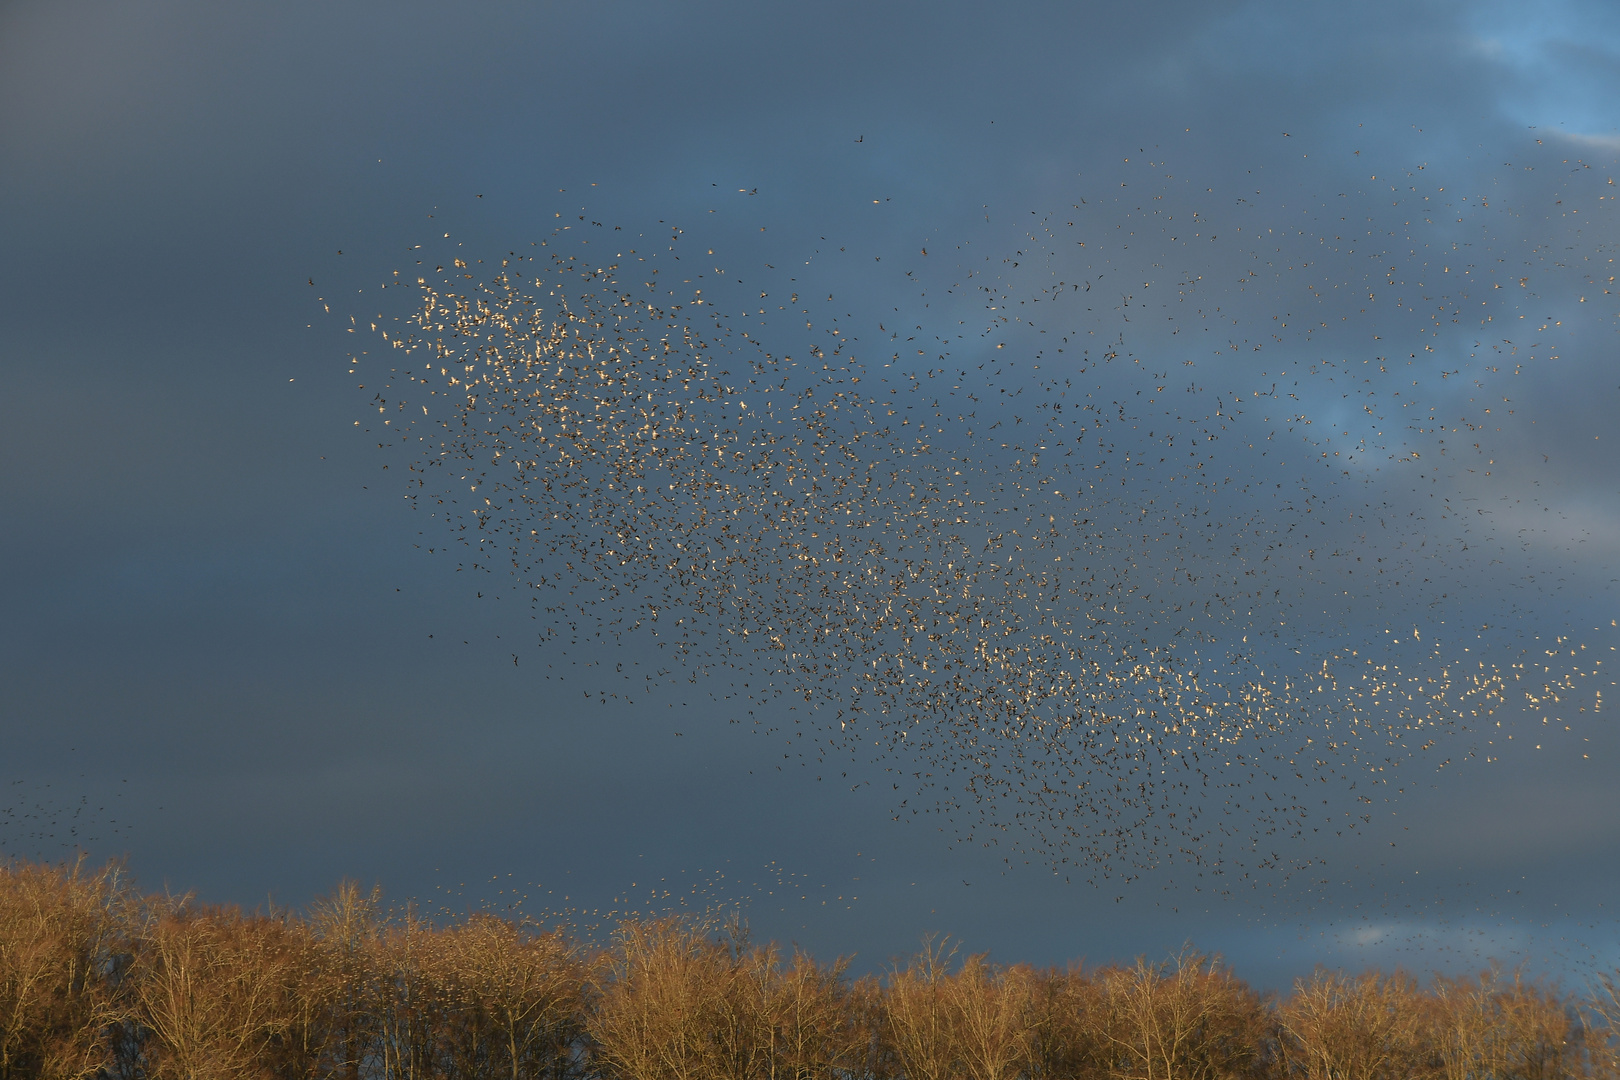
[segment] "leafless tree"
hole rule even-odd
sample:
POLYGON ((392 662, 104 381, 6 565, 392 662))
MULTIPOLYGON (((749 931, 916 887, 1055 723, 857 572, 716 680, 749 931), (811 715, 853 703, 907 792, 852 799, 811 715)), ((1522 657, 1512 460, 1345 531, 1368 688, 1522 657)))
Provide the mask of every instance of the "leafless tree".
POLYGON ((1103 968, 1095 977, 1102 992, 1098 1031, 1106 1042, 1114 1076, 1131 1080, 1210 1080, 1251 1075, 1261 1063, 1266 1014, 1257 995, 1215 960, 1188 949, 1168 962, 1150 963, 1140 958, 1132 967, 1103 968))
POLYGON ((126 1003, 121 976, 127 961, 123 908, 132 901, 117 863, 95 873, 86 873, 82 860, 66 867, 19 863, 0 867, 0 1080, 35 1076, 68 1079, 91 1076, 110 1064, 112 1028, 123 1018, 126 1003))

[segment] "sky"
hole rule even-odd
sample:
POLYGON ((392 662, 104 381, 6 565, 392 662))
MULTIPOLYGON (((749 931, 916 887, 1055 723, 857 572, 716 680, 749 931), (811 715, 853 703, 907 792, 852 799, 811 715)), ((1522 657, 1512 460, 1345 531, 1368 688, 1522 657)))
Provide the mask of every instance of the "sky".
MULTIPOLYGON (((1 850, 18 857, 123 856, 142 885, 245 906, 305 903, 347 878, 380 883, 392 901, 571 913, 582 924, 671 904, 741 903, 756 933, 875 969, 939 931, 1006 962, 1163 956, 1186 941, 1224 954, 1252 981, 1277 986, 1318 964, 1468 971, 1495 957, 1580 974, 1619 963, 1614 922, 1620 743, 1590 695, 1611 685, 1586 662, 1615 645, 1617 341, 1615 176, 1620 159, 1620 18, 1605 4, 571 5, 21 4, 0 7, 0 346, 8 392, 0 394, 1 850), (1121 371, 1040 351, 1039 328, 1010 329, 983 386, 1038 391, 1053 374, 1116 395, 1161 369, 1226 405, 1278 383, 1349 467, 1324 478, 1234 449, 1208 457, 1261 495, 1216 487, 1205 513, 1288 530, 1305 506, 1350 508, 1323 542, 1399 565, 1317 610, 1310 576, 1280 576, 1238 552, 1297 602, 1305 640, 1370 651, 1422 625, 1454 665, 1462 650, 1587 652, 1557 725, 1519 704, 1402 756, 1402 782, 1382 785, 1361 828, 1307 832, 1288 850, 1311 871, 1214 888, 1183 862, 1090 881, 949 814, 899 812, 889 763, 791 736, 798 714, 734 724, 713 674, 606 704, 553 680, 511 583, 464 572, 406 496, 406 458, 372 439, 364 322, 408 320, 417 297, 379 288, 447 264, 578 246, 581 239, 724 266, 708 302, 740 327, 755 289, 814 293, 816 330, 774 313, 747 325, 762 349, 801 355, 831 316, 871 370, 888 361, 892 316, 934 341, 961 332, 939 371, 987 362, 991 301, 1063 295, 1062 325, 1122 351, 1121 371), (1431 461, 1435 427, 1389 426, 1408 375, 1417 411, 1444 419, 1501 395, 1493 420, 1431 461)), ((1233 430, 1300 436, 1256 403, 1233 430)), ((572 652, 570 662, 646 656, 644 640, 572 652)))

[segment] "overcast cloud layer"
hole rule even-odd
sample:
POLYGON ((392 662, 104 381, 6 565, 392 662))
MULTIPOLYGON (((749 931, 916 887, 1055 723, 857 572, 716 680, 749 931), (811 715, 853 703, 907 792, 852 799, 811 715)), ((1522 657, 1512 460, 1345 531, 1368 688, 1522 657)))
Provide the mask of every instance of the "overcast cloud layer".
MULTIPOLYGON (((927 817, 897 821, 876 772, 820 765, 777 738, 726 723, 702 689, 628 707, 575 701, 512 660, 528 618, 424 551, 394 466, 354 426, 369 398, 347 374, 348 318, 404 311, 374 290, 428 251, 495 260, 572 220, 712 249, 749 289, 789 270, 833 293, 856 336, 896 309, 954 325, 984 308, 930 294, 920 251, 1042 252, 1040 264, 995 271, 1008 294, 1090 274, 1099 300, 1074 318, 1167 370, 1194 361, 1201 384, 1251 392, 1322 362, 1408 361, 1424 407, 1452 408, 1444 372, 1496 365, 1514 418, 1484 436, 1490 479, 1457 465, 1428 486, 1376 479, 1408 515, 1443 499, 1488 501, 1492 520, 1399 527, 1436 545, 1454 625, 1496 622, 1524 638, 1575 632, 1594 654, 1614 645, 1616 341, 1614 176, 1620 165, 1620 20, 1602 3, 1303 6, 1295 4, 850 7, 286 5, 7 5, 0 13, 0 235, 6 392, 0 395, 0 595, 6 612, 0 673, 0 846, 15 854, 126 853, 139 879, 221 901, 302 903, 346 876, 382 881, 390 897, 599 910, 651 904, 654 890, 748 899, 755 932, 877 964, 940 929, 1007 961, 1123 957, 1198 941, 1267 983, 1317 963, 1469 967, 1489 956, 1613 964, 1618 740, 1592 712, 1552 735, 1459 739, 1455 765, 1416 760, 1403 793, 1358 835, 1315 839, 1316 878, 1223 896, 1172 872, 1096 889, 972 843, 927 817), (1467 317, 1437 322, 1368 292, 1414 297, 1436 272, 1473 275, 1467 317)), ((1295 407, 1347 440, 1385 438, 1335 385, 1307 379, 1295 407)), ((1333 629, 1346 639, 1378 635, 1433 596, 1389 592, 1333 629)))

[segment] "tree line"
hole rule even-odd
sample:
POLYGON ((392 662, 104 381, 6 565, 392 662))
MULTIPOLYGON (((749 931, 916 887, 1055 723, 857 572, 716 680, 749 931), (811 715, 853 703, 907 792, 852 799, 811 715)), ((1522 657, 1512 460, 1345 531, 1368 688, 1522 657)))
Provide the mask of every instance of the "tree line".
POLYGON ((740 924, 693 916, 626 919, 605 942, 584 942, 557 928, 483 912, 435 922, 381 906, 378 896, 346 883, 304 912, 254 912, 135 892, 119 866, 0 864, 0 1080, 236 1080, 240 1078, 600 1080, 1214 1080, 1222 1078, 1337 1080, 1620 1077, 1620 984, 1602 978, 1583 996, 1502 970, 1421 983, 1403 973, 1317 971, 1283 995, 1258 994, 1216 958, 1188 950, 1164 960, 1046 970, 958 955, 937 941, 877 976, 852 977, 846 959, 829 963, 750 940, 740 924))

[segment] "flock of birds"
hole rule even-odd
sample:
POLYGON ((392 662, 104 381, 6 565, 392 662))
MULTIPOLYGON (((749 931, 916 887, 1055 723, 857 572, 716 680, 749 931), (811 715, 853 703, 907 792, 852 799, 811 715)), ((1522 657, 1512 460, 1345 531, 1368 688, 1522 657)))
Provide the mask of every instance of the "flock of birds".
MULTIPOLYGON (((1502 527, 1485 503, 1527 499, 1515 379, 1562 348, 1564 316, 1530 332, 1530 274, 1549 308, 1578 291, 1593 318, 1613 320, 1609 249, 1589 236, 1576 261, 1562 232, 1538 247, 1503 232, 1486 194, 1441 195, 1408 170, 1358 226, 1342 201, 1260 211, 1240 198, 1219 212, 1148 159, 1153 184, 1077 202, 1065 216, 1032 217, 1011 254, 982 256, 995 239, 923 242, 878 288, 882 260, 831 249, 750 282, 670 234, 630 237, 580 216, 530 248, 486 264, 454 248, 385 284, 414 294, 408 311, 368 321, 386 345, 350 357, 375 396, 365 430, 410 457, 411 499, 464 548, 467 567, 505 575, 533 604, 542 657, 588 698, 642 700, 679 679, 707 688, 734 719, 785 732, 805 753, 873 759, 888 770, 897 815, 939 812, 963 837, 1096 880, 1179 860, 1219 880, 1285 874, 1303 865, 1290 841, 1364 826, 1375 792, 1401 786, 1419 758, 1492 757, 1525 714, 1570 732, 1576 709, 1599 706, 1597 649, 1525 621, 1554 587, 1534 576, 1572 565, 1554 539, 1502 527)), ((1597 217, 1612 193, 1578 172, 1558 190, 1597 217)))

